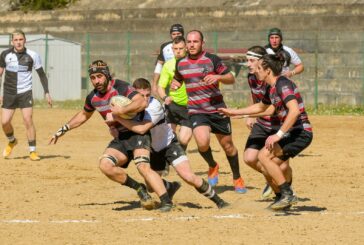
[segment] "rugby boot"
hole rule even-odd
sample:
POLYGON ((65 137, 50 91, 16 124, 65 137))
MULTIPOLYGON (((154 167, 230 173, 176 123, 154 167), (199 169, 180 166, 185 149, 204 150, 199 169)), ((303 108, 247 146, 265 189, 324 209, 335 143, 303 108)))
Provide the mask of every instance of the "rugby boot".
POLYGON ((30 152, 29 156, 30 160, 35 161, 39 161, 40 159, 40 158, 37 153, 38 152, 33 151, 31 152, 30 152))
POLYGON ((242 194, 246 193, 247 191, 246 186, 245 188, 244 179, 243 181, 242 177, 237 178, 239 179, 233 180, 235 192, 242 194))
POLYGON ((261 199, 263 200, 267 200, 271 198, 273 191, 269 184, 267 182, 266 185, 263 190, 261 195, 261 199))
POLYGON ((173 207, 173 203, 171 202, 161 202, 161 204, 159 210, 161 212, 167 212, 171 211, 173 207))
POLYGON ((208 183, 212 186, 216 186, 218 183, 219 171, 218 173, 219 169, 219 165, 217 163, 216 166, 212 168, 210 167, 208 171, 208 183))
POLYGON ((139 195, 141 205, 144 209, 149 210, 153 209, 155 206, 155 204, 152 198, 148 193, 145 185, 143 184, 141 184, 141 186, 137 191, 138 197, 139 195))
POLYGON ((16 138, 13 142, 8 142, 8 143, 4 150, 3 151, 3 156, 4 158, 8 158, 12 152, 13 148, 17 145, 18 142, 16 138))
POLYGON ((282 193, 281 197, 277 200, 273 202, 270 206, 271 209, 276 211, 285 209, 291 207, 292 205, 297 203, 298 199, 293 193, 282 193))
POLYGON ((214 194, 210 199, 216 204, 219 209, 225 208, 229 206, 230 206, 230 204, 226 202, 215 193, 214 194))

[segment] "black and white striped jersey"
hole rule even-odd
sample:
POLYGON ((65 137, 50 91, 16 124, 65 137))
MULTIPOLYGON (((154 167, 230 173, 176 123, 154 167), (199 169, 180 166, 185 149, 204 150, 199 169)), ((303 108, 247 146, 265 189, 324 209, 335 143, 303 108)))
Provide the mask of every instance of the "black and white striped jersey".
POLYGON ((40 56, 35 52, 31 50, 25 48, 23 52, 19 53, 15 52, 13 47, 2 52, 0 56, 0 67, 4 68, 5 70, 4 93, 14 95, 23 93, 28 91, 32 89, 32 69, 39 70, 42 66, 40 56))

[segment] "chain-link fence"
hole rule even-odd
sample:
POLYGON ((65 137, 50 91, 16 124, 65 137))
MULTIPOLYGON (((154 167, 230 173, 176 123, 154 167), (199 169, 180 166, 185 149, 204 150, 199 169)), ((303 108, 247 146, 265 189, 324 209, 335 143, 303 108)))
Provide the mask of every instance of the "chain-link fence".
MULTIPOLYGON (((297 75, 293 78, 302 94, 306 104, 312 105, 317 108, 319 104, 330 105, 364 105, 364 32, 334 32, 330 31, 312 32, 288 32, 283 33, 283 43, 296 51, 303 62, 305 70, 302 74, 297 75)), ((128 32, 112 33, 106 33, 76 33, 54 34, 54 36, 81 44, 81 51, 82 57, 81 61, 82 87, 84 93, 92 89, 87 74, 87 67, 94 59, 103 59, 110 65, 112 73, 117 78, 131 82, 138 77, 142 77, 152 80, 154 67, 161 43, 169 41, 169 33, 142 33, 138 32, 132 33, 128 32)), ((237 82, 233 85, 223 85, 222 87, 226 101, 238 104, 246 102, 250 93, 247 83, 247 68, 243 65, 246 49, 254 45, 267 45, 267 34, 263 31, 250 32, 210 32, 204 33, 206 42, 205 47, 209 52, 216 53, 226 62, 237 75, 237 82)), ((47 57, 53 55, 49 53, 47 57)))

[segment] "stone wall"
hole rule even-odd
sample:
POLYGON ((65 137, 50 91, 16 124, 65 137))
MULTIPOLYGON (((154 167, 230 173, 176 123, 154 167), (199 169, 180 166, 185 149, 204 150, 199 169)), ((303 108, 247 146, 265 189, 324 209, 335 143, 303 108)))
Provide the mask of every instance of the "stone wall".
MULTIPOLYGON (((152 77, 155 54, 160 44, 168 39, 169 26, 174 23, 182 23, 186 30, 199 29, 206 33, 207 39, 207 48, 246 48, 257 44, 264 45, 266 41, 266 30, 274 26, 281 28, 284 32, 284 43, 296 49, 303 60, 306 69, 303 74, 295 78, 308 104, 315 103, 315 89, 317 80, 318 98, 317 102, 325 104, 364 104, 363 52, 364 48, 364 4, 354 0, 354 4, 306 4, 299 7, 295 4, 284 5, 276 4, 262 6, 258 5, 240 6, 236 5, 207 7, 134 9, 94 10, 72 10, 50 11, 31 13, 9 12, 3 12, 0 21, 0 34, 9 33, 16 29, 21 29, 28 33, 47 33, 83 44, 83 59, 82 66, 86 72, 87 59, 103 58, 111 64, 117 76, 132 79, 142 76, 148 78, 152 77)), ((224 86, 224 92, 228 98, 236 102, 244 100, 248 93, 243 70, 238 77, 238 83, 232 87, 224 86)))

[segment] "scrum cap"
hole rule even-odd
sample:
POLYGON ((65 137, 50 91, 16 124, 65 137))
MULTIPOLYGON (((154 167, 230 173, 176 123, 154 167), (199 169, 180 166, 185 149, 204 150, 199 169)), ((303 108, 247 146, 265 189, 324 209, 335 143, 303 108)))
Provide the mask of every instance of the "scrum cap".
POLYGON ((183 36, 184 34, 184 29, 182 25, 180 24, 173 24, 170 29, 170 34, 173 32, 178 32, 182 33, 183 36))
POLYGON ((104 74, 108 81, 112 80, 112 78, 107 63, 101 60, 97 60, 93 62, 92 63, 89 67, 88 71, 90 76, 95 73, 100 73, 104 74))

